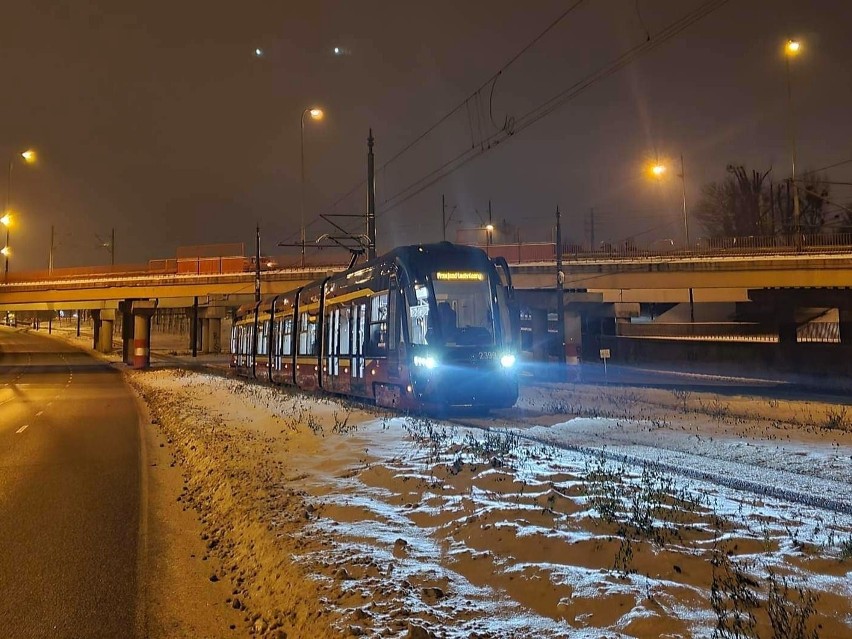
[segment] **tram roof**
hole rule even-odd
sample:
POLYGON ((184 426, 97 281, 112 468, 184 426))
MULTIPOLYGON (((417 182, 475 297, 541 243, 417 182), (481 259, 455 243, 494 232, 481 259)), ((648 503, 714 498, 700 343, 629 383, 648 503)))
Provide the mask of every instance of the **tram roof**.
MULTIPOLYGON (((351 273, 387 264, 392 264, 398 260, 405 266, 416 271, 421 271, 433 265, 445 264, 448 260, 454 263, 461 263, 473 267, 479 265, 485 268, 489 263, 489 258, 483 250, 476 247, 456 244, 446 241, 435 243, 408 245, 397 247, 367 262, 355 265, 350 269, 332 275, 329 279, 337 279, 351 273)), ((258 307, 258 302, 251 302, 240 307, 238 314, 253 310, 258 307)), ((259 305, 262 310, 271 304, 273 297, 265 298, 259 305)), ((323 278, 306 284, 304 288, 315 286, 327 278, 323 278)))

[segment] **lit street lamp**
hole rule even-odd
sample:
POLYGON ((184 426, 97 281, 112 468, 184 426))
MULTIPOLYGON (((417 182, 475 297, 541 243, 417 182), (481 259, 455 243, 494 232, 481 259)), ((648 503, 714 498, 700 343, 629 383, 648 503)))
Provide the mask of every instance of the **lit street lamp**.
MULTIPOLYGON (((9 258, 11 251, 9 242, 10 238, 10 228, 12 221, 10 206, 12 195, 12 172, 17 154, 9 158, 6 203, 4 209, 4 215, 0 218, 0 222, 6 227, 6 233, 5 244, 3 248, 0 252, 5 258, 4 273, 4 282, 8 280, 9 262, 9 258)), ((36 154, 34 150, 29 149, 19 154, 25 163, 32 164, 36 159, 36 154)))
POLYGON ((801 240, 800 237, 800 208, 796 178, 796 149, 794 111, 792 97, 792 89, 790 59, 798 55, 801 50, 801 43, 794 39, 789 39, 785 45, 785 62, 787 90, 789 113, 789 133, 791 148, 791 193, 793 201, 793 214, 794 230, 796 237, 796 247, 799 248, 801 240))
MULTIPOLYGON (((685 176, 683 154, 680 154, 680 172, 677 176, 681 179, 682 193, 682 211, 684 230, 685 249, 690 250, 689 230, 685 183, 685 176)), ((651 167, 651 173, 658 178, 663 176, 666 172, 667 168, 664 164, 658 163, 651 167)), ((689 287, 690 318, 694 323, 694 309, 693 288, 689 287)))
POLYGON ((301 266, 305 267, 305 249, 306 235, 304 209, 305 209, 305 172, 304 149, 304 134, 305 116, 309 115, 312 120, 320 121, 324 115, 322 109, 314 107, 304 109, 300 118, 300 164, 301 168, 300 191, 300 234, 301 256, 301 266))
MULTIPOLYGON (((680 173, 676 175, 681 179, 682 191, 682 213, 684 228, 684 240, 686 249, 690 248, 688 219, 686 197, 684 163, 683 156, 681 153, 680 158, 680 173)), ((662 178, 667 171, 667 165, 660 163, 656 163, 650 167, 650 173, 657 178, 662 178)))

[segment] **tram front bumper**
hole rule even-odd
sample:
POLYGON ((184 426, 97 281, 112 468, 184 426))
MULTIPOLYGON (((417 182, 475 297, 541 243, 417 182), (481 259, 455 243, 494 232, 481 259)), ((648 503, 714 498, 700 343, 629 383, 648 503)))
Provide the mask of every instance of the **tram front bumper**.
POLYGON ((413 380, 413 391, 418 400, 430 404, 449 406, 509 407, 514 405, 518 396, 518 381, 515 371, 492 367, 485 368, 445 365, 426 371, 418 371, 413 380))

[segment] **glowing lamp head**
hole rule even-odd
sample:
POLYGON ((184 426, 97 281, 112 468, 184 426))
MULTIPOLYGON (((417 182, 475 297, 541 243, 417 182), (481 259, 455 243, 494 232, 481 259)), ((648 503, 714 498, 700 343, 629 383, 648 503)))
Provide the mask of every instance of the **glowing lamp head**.
POLYGON ((490 232, 492 232, 494 229, 495 228, 493 224, 489 224, 485 226, 485 229, 490 232))
POLYGON ((322 109, 318 108, 310 108, 309 113, 310 117, 315 120, 320 120, 324 118, 324 113, 322 109))
POLYGON ((509 353, 503 355, 500 360, 501 364, 504 368, 510 368, 514 366, 516 361, 515 355, 509 353))
POLYGON ((792 56, 797 55, 800 51, 801 47, 801 43, 799 41, 790 39, 792 40, 788 40, 785 46, 785 50, 787 54, 792 56))
POLYGON ((651 169, 652 174, 656 177, 661 177, 666 171, 666 167, 661 164, 655 164, 651 169))
POLYGON ((28 163, 32 163, 36 161, 36 152, 30 149, 25 151, 21 153, 21 157, 28 163))
POLYGON ((0 249, 0 254, 7 257, 11 254, 11 249, 7 246, 6 246, 2 249, 0 249))
POLYGON ((12 217, 10 213, 7 213, 0 217, 0 224, 7 226, 7 227, 11 225, 12 217))

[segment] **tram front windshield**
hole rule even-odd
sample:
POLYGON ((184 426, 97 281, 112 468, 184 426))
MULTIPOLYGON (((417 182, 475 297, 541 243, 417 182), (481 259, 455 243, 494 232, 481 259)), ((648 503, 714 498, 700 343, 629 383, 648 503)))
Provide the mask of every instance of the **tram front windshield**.
POLYGON ((489 346, 495 343, 492 299, 489 280, 485 273, 468 271, 460 272, 443 272, 439 271, 432 274, 432 282, 438 316, 430 323, 433 328, 437 327, 440 341, 448 346, 489 346))

